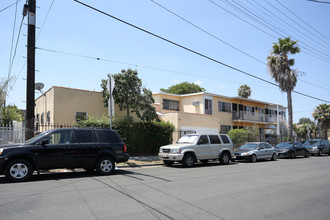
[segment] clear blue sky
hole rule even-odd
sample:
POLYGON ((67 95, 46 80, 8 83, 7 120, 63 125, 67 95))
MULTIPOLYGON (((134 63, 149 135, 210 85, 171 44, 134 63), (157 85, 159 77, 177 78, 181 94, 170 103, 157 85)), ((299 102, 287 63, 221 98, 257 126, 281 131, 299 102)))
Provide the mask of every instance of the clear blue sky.
MULTIPOLYGON (((298 41, 302 53, 292 56, 296 61, 295 68, 305 72, 294 90, 325 100, 330 101, 330 4, 317 3, 305 0, 293 0, 289 1, 279 0, 237 0, 233 1, 213 0, 201 0, 197 1, 185 0, 123 0, 119 1, 107 0, 84 0, 83 2, 128 22, 224 63, 274 83, 264 63, 271 50, 272 42, 277 42, 277 38, 289 36, 298 41), (153 2, 160 4, 178 15, 177 17, 153 2), (180 16, 210 34, 204 32, 178 17, 180 16), (268 29, 271 23, 272 29, 268 29)), ((36 30, 37 40, 36 46, 40 48, 81 55, 101 59, 97 60, 41 50, 36 50, 36 82, 41 82, 45 84, 44 92, 53 86, 61 86, 82 89, 100 91, 101 79, 106 78, 108 73, 117 73, 126 68, 137 69, 144 86, 156 93, 162 88, 186 81, 198 84, 208 92, 226 96, 236 96, 239 85, 246 84, 252 88, 252 94, 250 98, 287 106, 286 93, 282 93, 278 88, 206 59, 156 38, 90 9, 72 0, 37 0, 37 26, 41 28, 36 30)), ((23 24, 11 75, 15 79, 11 81, 12 88, 7 98, 7 104, 14 104, 25 110, 26 88, 26 58, 26 42, 27 26, 23 24)), ((15 10, 15 5, 0 12, 1 39, 0 44, 0 78, 6 78, 8 74, 15 10)), ((294 123, 302 117, 311 117, 315 107, 324 102, 305 97, 297 94, 293 94, 294 123)), ((20 0, 18 4, 13 51, 22 17, 22 10, 25 0, 20 0)), ((0 11, 16 1, 13 0, 1 0, 0 11)), ((37 98, 41 93, 35 93, 37 98)), ((26 17, 23 22, 28 23, 26 17)))

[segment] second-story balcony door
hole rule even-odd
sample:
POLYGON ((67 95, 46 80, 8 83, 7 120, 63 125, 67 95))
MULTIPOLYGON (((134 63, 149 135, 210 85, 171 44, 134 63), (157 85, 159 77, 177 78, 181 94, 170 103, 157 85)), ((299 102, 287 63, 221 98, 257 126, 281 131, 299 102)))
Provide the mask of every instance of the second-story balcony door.
POLYGON ((244 113, 243 112, 244 110, 243 105, 239 104, 239 119, 243 120, 244 119, 243 115, 244 113))

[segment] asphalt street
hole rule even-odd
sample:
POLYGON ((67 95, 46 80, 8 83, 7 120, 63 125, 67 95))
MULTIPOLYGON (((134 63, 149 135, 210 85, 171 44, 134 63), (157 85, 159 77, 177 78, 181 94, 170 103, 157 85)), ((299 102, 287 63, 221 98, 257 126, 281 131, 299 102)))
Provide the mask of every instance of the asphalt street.
POLYGON ((276 161, 263 161, 255 163, 237 162, 226 165, 221 165, 217 162, 206 165, 198 165, 193 168, 184 168, 180 165, 170 167, 154 166, 118 169, 115 175, 109 176, 99 176, 85 172, 46 174, 33 177, 31 181, 22 183, 6 183, 2 175, 0 179, 0 219, 10 220, 15 219, 77 219, 82 220, 89 219, 229 219, 314 219, 330 219, 330 156, 290 159, 280 159, 276 161))

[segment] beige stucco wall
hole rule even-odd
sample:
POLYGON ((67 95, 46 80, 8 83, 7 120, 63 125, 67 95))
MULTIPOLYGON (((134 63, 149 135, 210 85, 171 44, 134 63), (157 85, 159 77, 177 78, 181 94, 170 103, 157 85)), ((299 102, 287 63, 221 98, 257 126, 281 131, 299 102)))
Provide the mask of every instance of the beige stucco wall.
POLYGON ((102 98, 102 93, 100 92, 81 90, 68 88, 58 87, 54 87, 54 112, 56 112, 54 119, 54 122, 59 124, 66 123, 74 123, 75 121, 76 112, 87 112, 89 116, 97 116, 108 115, 108 109, 103 105, 102 98))
POLYGON ((205 111, 203 110, 204 106, 204 102, 203 95, 196 95, 192 96, 183 97, 182 96, 180 105, 181 107, 181 111, 191 113, 197 113, 201 114, 205 111), (194 102, 199 102, 199 105, 194 106, 192 103, 194 102))

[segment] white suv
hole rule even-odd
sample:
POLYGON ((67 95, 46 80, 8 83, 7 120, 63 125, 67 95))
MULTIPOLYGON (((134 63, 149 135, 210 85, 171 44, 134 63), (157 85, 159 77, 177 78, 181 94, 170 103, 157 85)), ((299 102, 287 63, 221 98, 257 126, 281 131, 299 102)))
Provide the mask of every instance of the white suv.
POLYGON ((158 155, 159 159, 163 160, 164 164, 168 166, 172 166, 174 162, 181 162, 186 167, 192 167, 196 161, 201 161, 204 165, 210 160, 214 160, 218 159, 221 164, 228 164, 230 160, 234 160, 233 144, 229 136, 224 134, 207 134, 203 135, 199 134, 189 134, 191 135, 186 135, 180 138, 176 144, 168 145, 160 147, 159 153, 158 155))

